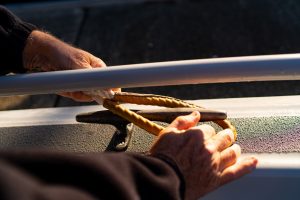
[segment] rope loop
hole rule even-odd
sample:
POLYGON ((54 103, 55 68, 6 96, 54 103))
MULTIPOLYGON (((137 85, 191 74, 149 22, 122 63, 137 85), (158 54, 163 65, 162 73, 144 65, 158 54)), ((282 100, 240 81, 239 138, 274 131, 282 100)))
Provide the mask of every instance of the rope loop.
MULTIPOLYGON (((151 94, 144 94, 121 92, 116 92, 113 97, 114 98, 108 99, 110 98, 105 98, 103 102, 103 106, 115 114, 133 123, 139 127, 147 131, 152 134, 157 136, 165 128, 153 122, 122 106, 121 103, 128 103, 146 105, 151 105, 162 106, 172 108, 188 107, 189 108, 203 108, 203 107, 190 103, 186 102, 182 100, 166 96, 157 95, 151 94)), ((237 132, 234 126, 229 122, 231 121, 227 120, 220 120, 212 121, 224 129, 228 128, 232 130, 236 140, 237 132)))

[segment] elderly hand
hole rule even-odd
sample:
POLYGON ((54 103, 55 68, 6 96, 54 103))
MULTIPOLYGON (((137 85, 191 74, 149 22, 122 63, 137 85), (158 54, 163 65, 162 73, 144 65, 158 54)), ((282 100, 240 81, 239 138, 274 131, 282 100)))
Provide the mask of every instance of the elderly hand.
POLYGON ((256 167, 257 159, 252 157, 237 161, 241 153, 240 145, 234 144, 234 136, 231 130, 227 129, 216 133, 214 129, 208 125, 204 125, 196 126, 200 118, 199 112, 193 112, 192 114, 185 116, 178 117, 165 129, 161 133, 157 140, 151 148, 150 153, 154 156, 163 156, 174 161, 177 165, 183 176, 185 181, 185 199, 196 199, 226 183, 234 180, 250 172, 256 167))
MULTIPOLYGON (((33 31, 28 38, 23 52, 23 62, 25 69, 32 72, 37 71, 47 71, 68 70, 90 68, 102 67, 106 67, 105 63, 100 59, 87 52, 77 48, 71 46, 54 37, 49 34, 39 31, 33 31)), ((92 97, 82 92, 67 92, 59 94, 73 99, 77 101, 93 101, 92 97)))

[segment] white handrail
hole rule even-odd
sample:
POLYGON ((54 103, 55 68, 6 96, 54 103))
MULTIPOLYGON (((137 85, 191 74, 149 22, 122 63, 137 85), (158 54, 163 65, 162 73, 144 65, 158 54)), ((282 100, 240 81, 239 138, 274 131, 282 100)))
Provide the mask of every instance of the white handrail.
POLYGON ((92 89, 111 88, 121 87, 122 88, 173 85, 210 83, 231 82, 260 81, 285 80, 300 80, 300 54, 286 54, 282 55, 254 56, 242 57, 222 58, 191 60, 151 63, 128 65, 108 67, 108 68, 85 70, 74 70, 50 72, 6 76, 0 77, 0 96, 5 96, 27 94, 35 94, 56 93, 64 91, 87 91, 92 89))

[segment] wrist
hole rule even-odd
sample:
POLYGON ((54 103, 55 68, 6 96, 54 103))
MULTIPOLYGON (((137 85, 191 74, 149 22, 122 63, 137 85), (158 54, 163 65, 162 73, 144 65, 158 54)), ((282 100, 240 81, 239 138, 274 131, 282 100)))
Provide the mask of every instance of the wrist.
POLYGON ((25 47, 23 51, 23 66, 26 70, 31 72, 44 71, 50 71, 54 70, 52 65, 51 67, 49 64, 51 59, 59 48, 59 44, 63 42, 60 41, 54 37, 49 34, 45 33, 41 31, 36 30, 31 32, 31 33, 27 39, 25 47))

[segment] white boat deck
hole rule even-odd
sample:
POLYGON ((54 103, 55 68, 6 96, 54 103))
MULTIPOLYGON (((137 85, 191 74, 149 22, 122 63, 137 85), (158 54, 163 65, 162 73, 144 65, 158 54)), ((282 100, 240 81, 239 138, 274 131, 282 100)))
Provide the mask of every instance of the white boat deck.
MULTIPOLYGON (((198 100, 192 102, 209 108, 226 111, 229 118, 236 125, 239 134, 237 143, 239 143, 245 153, 244 157, 250 154, 259 157, 259 163, 257 168, 252 174, 248 175, 241 179, 225 186, 205 197, 206 200, 215 199, 228 199, 232 200, 245 199, 297 199, 300 194, 299 186, 300 184, 300 96, 281 96, 279 97, 241 98, 230 99, 198 100)), ((103 106, 83 106, 79 107, 52 108, 6 111, 0 112, 0 149, 19 148, 34 148, 38 147, 58 150, 84 152, 97 151, 101 151, 105 150, 116 130, 113 126, 109 125, 89 124, 75 122, 75 116, 80 113, 103 110, 103 106)), ((136 128, 130 145, 127 151, 147 151, 154 137, 138 128, 136 128)), ((148 106, 126 105, 130 108, 139 109, 148 109, 153 107, 148 106)))

